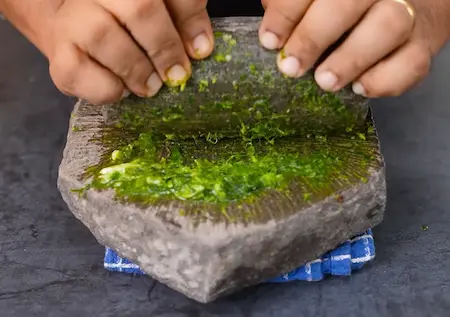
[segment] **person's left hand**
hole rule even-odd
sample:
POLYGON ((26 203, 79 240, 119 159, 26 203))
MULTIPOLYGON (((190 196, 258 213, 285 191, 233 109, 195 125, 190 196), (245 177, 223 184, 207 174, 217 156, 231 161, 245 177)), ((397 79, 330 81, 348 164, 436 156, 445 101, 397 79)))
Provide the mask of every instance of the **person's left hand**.
POLYGON ((369 97, 396 96, 402 94, 424 78, 429 72, 432 56, 438 52, 450 37, 450 0, 411 0, 407 3, 403 0, 262 0, 263 5, 266 11, 259 32, 260 42, 268 49, 282 49, 278 56, 277 64, 281 72, 290 77, 300 77, 315 64, 316 60, 324 53, 327 48, 341 38, 346 32, 350 31, 348 36, 315 70, 315 80, 326 91, 338 91, 351 82, 355 93, 369 97))

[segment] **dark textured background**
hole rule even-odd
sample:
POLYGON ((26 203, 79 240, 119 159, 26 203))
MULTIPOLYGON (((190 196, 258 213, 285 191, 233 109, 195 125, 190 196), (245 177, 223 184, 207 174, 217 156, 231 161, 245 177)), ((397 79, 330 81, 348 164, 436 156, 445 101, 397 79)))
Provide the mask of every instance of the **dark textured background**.
POLYGON ((0 317, 34 316, 57 317, 85 316, 208 317, 275 317, 326 316, 337 317, 408 316, 448 316, 450 309, 449 237, 450 205, 450 88, 450 46, 436 59, 432 74, 424 84, 400 98, 373 101, 375 118, 387 164, 388 184, 388 207, 384 223, 375 229, 377 254, 375 263, 349 278, 331 278, 319 283, 309 284, 303 282, 278 285, 261 285, 208 305, 198 304, 148 278, 106 273, 102 267, 103 249, 86 229, 71 214, 61 199, 56 187, 57 172, 73 100, 58 93, 49 79, 47 62, 36 50, 4 21, 0 21, 0 296, 0 317), (429 226, 427 231, 421 230, 424 225, 429 226))

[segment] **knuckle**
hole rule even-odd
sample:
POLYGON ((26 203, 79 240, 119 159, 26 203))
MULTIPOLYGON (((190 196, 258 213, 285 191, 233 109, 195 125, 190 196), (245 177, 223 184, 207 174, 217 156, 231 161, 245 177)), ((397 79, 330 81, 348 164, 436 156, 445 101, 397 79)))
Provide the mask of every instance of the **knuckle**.
POLYGON ((122 96, 124 87, 122 86, 124 85, 120 85, 116 84, 118 85, 106 86, 102 89, 91 96, 87 98, 90 103, 96 105, 107 104, 114 103, 120 100, 122 96))
POLYGON ((373 1, 374 0, 342 0, 340 4, 339 5, 340 10, 342 10, 342 12, 343 16, 347 16, 356 10, 360 10, 369 8, 373 1))
POLYGON ((88 45, 95 47, 102 47, 109 31, 111 29, 110 27, 111 21, 108 17, 104 16, 99 16, 96 20, 92 28, 90 29, 89 36, 87 39, 88 45))
POLYGON ((141 18, 145 18, 149 16, 158 11, 162 4, 163 3, 159 0, 132 0, 128 6, 128 14, 129 14, 131 18, 137 19, 141 18))
POLYGON ((148 56, 158 64, 162 64, 169 63, 178 59, 179 59, 180 54, 183 50, 183 48, 180 43, 180 42, 175 39, 169 39, 155 46, 155 48, 148 51, 148 56))
POLYGON ((49 69, 50 75, 56 87, 60 90, 66 93, 73 93, 75 90, 78 72, 81 65, 80 61, 76 59, 72 58, 67 58, 67 56, 63 56, 60 54, 55 54, 50 62, 50 67, 49 69))
POLYGON ((405 13, 401 12, 401 10, 407 11, 403 8, 394 1, 382 1, 379 8, 381 21, 379 25, 383 25, 385 29, 389 30, 391 32, 395 32, 399 36, 403 36, 411 31, 413 26, 412 19, 405 13))
POLYGON ((153 69, 149 62, 145 61, 138 61, 132 65, 130 75, 134 77, 139 81, 143 81, 152 73, 153 69))
POLYGON ((112 56, 114 68, 111 70, 119 77, 124 79, 140 77, 151 72, 152 66, 149 59, 140 50, 134 49, 127 49, 116 52, 118 53, 112 56))
MULTIPOLYGON (((289 39, 289 45, 290 46, 295 47, 298 54, 305 57, 310 56, 315 56, 319 54, 321 50, 320 45, 309 35, 305 32, 294 32, 291 39, 289 39)), ((292 49, 289 47, 290 51, 292 49)))
POLYGON ((50 61, 50 65, 49 69, 50 75, 56 87, 62 92, 69 95, 84 99, 93 104, 101 104, 114 102, 120 99, 124 88, 122 82, 118 78, 111 80, 110 78, 100 77, 96 74, 95 78, 87 78, 82 75, 86 70, 87 65, 83 63, 83 56, 79 56, 75 53, 69 51, 69 54, 64 54, 58 53, 54 55, 50 61), (94 89, 90 89, 93 87, 97 87, 94 89))
POLYGON ((175 17, 174 21, 180 31, 187 31, 183 28, 188 27, 189 28, 193 26, 201 24, 198 22, 205 22, 207 18, 208 17, 206 12, 203 7, 198 6, 196 10, 189 10, 189 11, 182 14, 179 14, 175 15, 175 17))
MULTIPOLYGON (((343 70, 340 72, 342 77, 347 77, 348 75, 346 74, 357 74, 363 71, 367 68, 370 63, 369 62, 368 57, 362 54, 359 54, 353 58, 349 59, 348 58, 346 63, 346 59, 343 55, 340 59, 336 59, 336 61, 344 61, 340 67, 339 68, 343 70)), ((339 78, 339 73, 338 76, 339 78)))
POLYGON ((134 63, 127 61, 117 61, 117 62, 113 70, 114 73, 121 78, 126 79, 128 79, 134 76, 136 76, 136 72, 140 73, 140 69, 135 66, 138 66, 134 63))
POLYGON ((131 63, 127 68, 123 68, 121 72, 120 69, 117 73, 118 76, 122 78, 129 88, 136 92, 145 93, 145 88, 146 82, 148 78, 151 74, 153 70, 149 63, 140 61, 141 62, 131 63))
POLYGON ((111 80, 105 81, 100 90, 98 94, 99 101, 104 104, 105 103, 110 103, 118 101, 121 97, 125 88, 121 80, 115 77, 114 80, 111 80))
POLYGON ((292 12, 292 11, 282 7, 273 5, 273 4, 274 3, 269 3, 270 7, 269 8, 273 9, 274 12, 276 14, 283 18, 285 21, 292 25, 296 25, 298 22, 297 12, 292 12))
POLYGON ((420 47, 419 46, 416 50, 413 63, 412 64, 414 74, 418 76, 423 76, 429 73, 431 66, 431 57, 429 53, 424 49, 420 47))
POLYGON ((367 95, 374 98, 391 96, 392 90, 392 88, 384 86, 385 87, 380 86, 380 84, 374 83, 370 81, 365 81, 364 84, 365 89, 367 95))
POLYGON ((403 92, 401 88, 401 87, 394 85, 387 85, 383 83, 368 79, 363 82, 363 86, 365 87, 366 93, 368 96, 376 98, 383 97, 396 97, 400 96, 403 92))

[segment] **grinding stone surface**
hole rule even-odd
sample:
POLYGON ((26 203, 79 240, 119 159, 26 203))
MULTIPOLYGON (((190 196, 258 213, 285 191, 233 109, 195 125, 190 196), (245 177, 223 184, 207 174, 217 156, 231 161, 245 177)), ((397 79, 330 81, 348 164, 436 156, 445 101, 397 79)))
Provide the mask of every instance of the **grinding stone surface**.
POLYGON ((115 201, 112 191, 98 192, 90 189, 83 197, 71 190, 84 186, 81 175, 86 168, 99 162, 103 149, 97 143, 88 141, 96 136, 102 125, 106 106, 97 108, 80 101, 75 107, 70 125, 82 128, 76 132, 69 129, 67 143, 59 172, 58 186, 64 199, 73 213, 87 226, 101 244, 111 247, 121 255, 139 264, 144 271, 159 281, 200 302, 207 302, 291 270, 335 247, 353 235, 376 225, 381 221, 385 206, 386 196, 384 165, 371 170, 367 183, 362 182, 349 187, 340 193, 344 199, 342 203, 331 197, 305 207, 292 206, 284 214, 271 218, 270 206, 261 206, 262 211, 270 215, 252 223, 227 223, 226 219, 205 220, 199 223, 188 217, 179 215, 179 207, 176 202, 143 208, 115 201))
MULTIPOLYGON (((369 170, 370 174, 366 182, 356 182, 339 192, 344 201, 339 201, 333 196, 311 204, 301 204, 300 193, 293 193, 290 201, 277 198, 276 194, 245 207, 258 212, 258 217, 249 221, 239 220, 231 223, 220 213, 209 210, 205 214, 210 216, 201 220, 180 215, 180 210, 187 207, 180 202, 165 202, 143 208, 115 201, 113 191, 101 192, 90 190, 82 197, 72 191, 85 185, 82 175, 86 168, 98 164, 105 149, 101 144, 89 140, 98 137, 104 124, 111 121, 111 105, 96 107, 80 101, 75 107, 71 121, 64 155, 59 171, 58 186, 63 198, 75 216, 85 224, 101 244, 111 247, 121 255, 139 264, 144 271, 159 281, 200 302, 208 302, 291 270, 321 255, 352 236, 376 225, 381 222, 386 202, 384 164, 380 152, 376 154, 380 164, 369 170)), ((223 29, 228 22, 231 30, 254 31, 258 23, 242 24, 243 19, 215 21, 223 29)), ((367 102, 349 98, 349 103, 362 118, 367 115, 367 102), (357 110, 358 103, 362 107, 357 110)))

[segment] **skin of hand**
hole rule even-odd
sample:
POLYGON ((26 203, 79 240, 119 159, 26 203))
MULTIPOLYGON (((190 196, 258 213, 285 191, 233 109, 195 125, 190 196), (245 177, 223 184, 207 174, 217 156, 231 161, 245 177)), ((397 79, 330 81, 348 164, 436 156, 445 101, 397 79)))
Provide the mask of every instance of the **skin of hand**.
POLYGON ((206 8, 207 0, 36 0, 30 1, 0 0, 0 9, 9 21, 43 52, 49 60, 51 77, 59 90, 66 94, 84 99, 94 104, 112 103, 119 100, 131 92, 142 97, 150 97, 156 94, 165 82, 168 86, 180 86, 191 76, 191 67, 190 58, 201 59, 211 55, 214 45, 214 41, 211 24, 206 8))
POLYGON ((259 37, 262 45, 271 50, 280 49, 277 61, 280 70, 289 77, 299 77, 314 66, 319 57, 334 43, 341 39, 345 39, 314 70, 315 79, 324 90, 337 91, 351 83, 355 93, 369 97, 398 96, 419 83, 429 72, 432 59, 450 38, 450 0, 411 0, 406 4, 395 0, 262 0, 265 13, 259 32, 259 37), (407 4, 411 5, 416 18, 412 17, 407 4))

